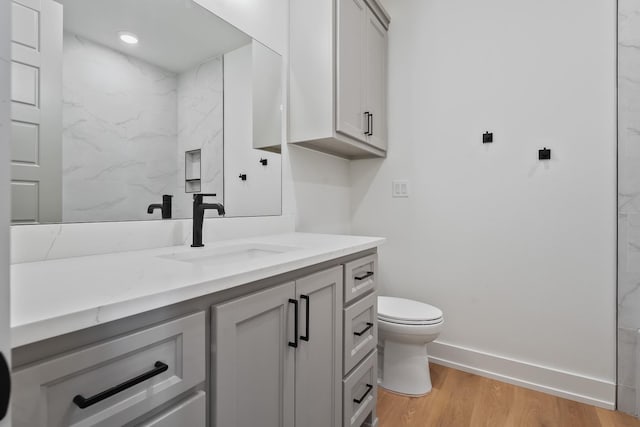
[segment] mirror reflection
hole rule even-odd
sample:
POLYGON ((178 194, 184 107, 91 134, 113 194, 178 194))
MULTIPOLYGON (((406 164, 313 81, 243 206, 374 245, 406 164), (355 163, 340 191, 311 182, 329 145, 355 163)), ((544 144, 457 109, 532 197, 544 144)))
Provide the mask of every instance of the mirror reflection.
MULTIPOLYGON (((227 216, 279 215, 281 211, 281 161, 279 153, 282 136, 281 57, 191 0, 43 0, 32 5, 26 0, 13 5, 12 146, 12 214, 14 224, 191 218, 193 194, 207 194, 207 202, 224 204, 227 216)), ((206 216, 218 216, 214 210, 206 216)))

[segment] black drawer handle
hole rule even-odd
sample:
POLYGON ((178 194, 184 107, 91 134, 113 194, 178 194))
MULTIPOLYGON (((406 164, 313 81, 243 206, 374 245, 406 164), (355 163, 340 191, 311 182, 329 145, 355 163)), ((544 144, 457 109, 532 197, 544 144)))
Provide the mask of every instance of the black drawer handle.
POLYGON ((127 381, 121 384, 88 398, 85 398, 81 395, 77 395, 73 398, 73 402, 81 409, 84 409, 115 395, 162 373, 168 370, 169 366, 167 364, 157 361, 154 365, 154 369, 137 377, 127 381))
POLYGON ((368 136, 369 134, 370 136, 370 127, 371 123, 370 118, 371 113, 367 112, 364 112, 366 123, 367 121, 367 128, 364 132, 364 135, 368 136))
POLYGON ((373 388, 374 387, 370 384, 366 384, 366 390, 365 392, 360 399, 355 399, 354 397, 353 401, 354 403, 361 404, 364 400, 369 394, 373 388))
POLYGON ((362 331, 356 332, 354 330, 353 334, 357 336, 361 336, 366 332, 373 327, 373 323, 368 322, 367 321, 366 326, 362 331))
POLYGON ((367 272, 361 276, 355 276, 355 280, 361 281, 366 279, 374 275, 374 272, 370 271, 368 272, 367 272))
POLYGON ((300 297, 301 299, 306 301, 306 310, 305 315, 306 327, 305 336, 300 336, 300 339, 304 341, 309 342, 310 336, 310 297, 307 295, 301 295, 300 297))
POLYGON ((299 307, 297 299, 289 299, 288 301, 289 303, 294 305, 294 342, 290 342, 287 344, 291 347, 296 348, 298 347, 299 331, 298 317, 299 313, 299 307))

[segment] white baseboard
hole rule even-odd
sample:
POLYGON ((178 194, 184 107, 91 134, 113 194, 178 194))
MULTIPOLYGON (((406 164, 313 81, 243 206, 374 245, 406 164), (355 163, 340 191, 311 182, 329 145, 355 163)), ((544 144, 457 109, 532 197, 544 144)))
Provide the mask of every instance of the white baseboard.
POLYGON ((436 341, 428 345, 429 360, 434 363, 519 386, 580 402, 608 409, 615 409, 615 383, 599 379, 584 376, 574 373, 554 369, 458 346, 436 341))

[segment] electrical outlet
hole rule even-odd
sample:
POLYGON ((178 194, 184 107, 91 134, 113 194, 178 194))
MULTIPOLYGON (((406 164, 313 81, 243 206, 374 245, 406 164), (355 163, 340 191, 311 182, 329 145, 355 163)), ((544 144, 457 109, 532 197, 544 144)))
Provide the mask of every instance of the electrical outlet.
POLYGON ((408 180, 393 180, 392 183, 392 197, 397 198, 405 198, 409 197, 410 193, 409 182, 408 180))

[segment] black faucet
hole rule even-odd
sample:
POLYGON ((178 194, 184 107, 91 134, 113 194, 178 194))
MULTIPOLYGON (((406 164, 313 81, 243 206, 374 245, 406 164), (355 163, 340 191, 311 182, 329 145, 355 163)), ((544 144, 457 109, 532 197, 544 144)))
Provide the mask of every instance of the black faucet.
POLYGON ((205 210, 212 209, 216 209, 221 217, 225 215, 225 210, 223 205, 218 203, 203 203, 203 198, 206 196, 215 197, 217 194, 193 194, 193 242, 191 247, 204 247, 202 240, 202 233, 205 210))
POLYGON ((152 204, 148 206, 147 213, 152 214, 155 209, 161 209, 162 217, 164 219, 172 219, 172 195, 163 195, 163 200, 162 204, 152 204))

